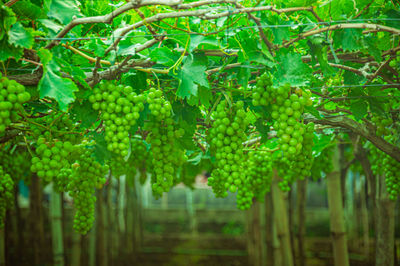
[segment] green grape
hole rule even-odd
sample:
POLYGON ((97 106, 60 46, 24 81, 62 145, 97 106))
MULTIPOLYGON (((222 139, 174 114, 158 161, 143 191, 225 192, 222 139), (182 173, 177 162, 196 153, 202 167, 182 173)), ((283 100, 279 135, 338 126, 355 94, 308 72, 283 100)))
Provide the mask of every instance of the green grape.
POLYGON ((86 234, 92 227, 94 220, 95 203, 96 199, 94 195, 95 188, 103 185, 106 181, 105 176, 109 169, 108 165, 101 166, 92 156, 91 151, 84 148, 80 147, 80 155, 77 160, 72 166, 72 173, 66 189, 74 201, 74 206, 76 210, 74 218, 74 226, 75 231, 81 234, 86 234))
MULTIPOLYGON (((68 141, 65 142, 55 139, 51 141, 47 141, 45 137, 39 137, 38 142, 37 140, 36 156, 32 158, 31 163, 31 171, 35 173, 46 182, 50 182, 57 178, 58 174, 60 174, 62 169, 68 169, 71 167, 71 163, 69 161, 70 158, 75 146, 68 141)), ((58 178, 64 178, 65 173, 63 172, 63 176, 58 178)), ((57 181, 56 184, 61 183, 60 181, 57 181)), ((60 186, 57 190, 61 190, 60 186)))
POLYGON ((6 210, 11 207, 12 208, 14 196, 13 198, 14 188, 14 183, 12 179, 9 174, 5 173, 1 165, 0 167, 0 228, 1 230, 4 226, 4 221, 6 214, 6 210))
POLYGON ((137 95, 130 86, 116 85, 111 82, 101 82, 98 87, 93 90, 93 94, 89 98, 89 100, 92 104, 93 109, 100 111, 103 122, 105 126, 105 139, 107 143, 107 149, 123 157, 128 156, 130 138, 129 133, 131 127, 135 126, 140 116, 140 112, 144 110, 144 103, 145 97, 142 95, 137 95))
MULTIPOLYGON (((395 201, 400 193, 400 163, 389 155, 376 148, 374 145, 370 144, 371 148, 370 149, 370 154, 371 168, 375 176, 384 175, 385 177, 386 188, 388 193, 391 200, 395 201)), ((384 138, 389 142, 394 142, 394 136, 389 136, 384 138)))
POLYGON ((31 97, 29 93, 25 91, 25 87, 13 80, 10 80, 5 77, 0 76, 0 98, 1 96, 0 103, 0 134, 4 133, 6 129, 12 122, 16 122, 19 120, 19 116, 17 113, 22 107, 25 102, 29 101, 31 97))
POLYGON ((313 165, 313 158, 312 153, 314 130, 314 123, 310 123, 305 126, 305 132, 303 136, 302 147, 300 153, 296 156, 290 160, 286 157, 282 158, 281 166, 278 171, 279 172, 279 176, 283 177, 283 181, 279 183, 280 188, 284 191, 288 191, 290 189, 289 185, 298 179, 302 180, 307 177, 311 176, 311 169, 313 165), (284 167, 285 164, 289 167, 284 167))
POLYGON ((229 191, 234 194, 237 191, 238 187, 242 186, 245 178, 244 169, 246 160, 242 144, 247 138, 245 131, 248 125, 246 114, 243 108, 243 102, 239 101, 232 106, 232 108, 228 108, 226 101, 222 100, 218 105, 216 109, 214 122, 213 122, 208 135, 211 153, 215 156, 215 164, 216 168, 212 171, 211 176, 208 180, 208 183, 212 188, 217 197, 226 197, 229 191))
POLYGON ((371 121, 375 124, 376 128, 376 135, 379 136, 386 136, 391 134, 390 127, 393 123, 393 121, 391 118, 374 115, 371 119, 371 121))
POLYGON ((151 121, 145 125, 145 129, 149 130, 150 133, 145 140, 151 145, 152 163, 153 168, 152 173, 152 189, 153 193, 156 197, 160 196, 163 192, 167 192, 176 182, 176 177, 178 169, 187 159, 184 150, 180 149, 176 142, 180 138, 185 134, 183 128, 177 129, 173 119, 172 118, 172 108, 170 102, 163 97, 162 91, 151 88, 147 96, 147 102, 148 102, 151 115, 150 116, 151 121))
MULTIPOLYGON (((147 176, 146 171, 147 173, 146 169, 152 169, 151 162, 152 160, 146 146, 145 142, 141 139, 133 138, 131 141, 131 155, 128 161, 128 164, 132 167, 132 171, 136 170, 137 169, 140 173, 140 178, 139 180, 142 185, 145 183, 147 176)), ((135 175, 131 174, 133 175, 127 175, 133 179, 135 175)), ((133 185, 134 181, 135 180, 131 180, 130 181, 133 185)))
POLYGON ((16 148, 17 149, 12 149, 15 144, 11 143, 5 146, 0 152, 0 164, 3 168, 6 173, 10 175, 14 182, 14 183, 18 183, 21 179, 26 185, 30 185, 30 161, 27 161, 27 158, 31 155, 29 155, 27 150, 20 147, 16 148))
POLYGON ((246 168, 245 172, 246 176, 244 184, 238 188, 237 200, 237 204, 238 208, 243 210, 251 208, 253 197, 261 200, 264 196, 270 189, 271 182, 272 178, 272 160, 271 152, 260 150, 256 150, 254 151, 250 151, 248 155, 246 168))

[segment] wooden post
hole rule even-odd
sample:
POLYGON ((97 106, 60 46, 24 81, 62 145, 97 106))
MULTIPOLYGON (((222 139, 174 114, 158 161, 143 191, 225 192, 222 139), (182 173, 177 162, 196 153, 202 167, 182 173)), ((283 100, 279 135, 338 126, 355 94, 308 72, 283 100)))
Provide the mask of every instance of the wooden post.
POLYGON ((60 266, 64 266, 64 250, 63 241, 62 218, 62 214, 61 205, 62 197, 61 193, 57 193, 52 187, 50 198, 50 207, 51 229, 52 235, 53 257, 53 265, 60 266))
POLYGON ((272 191, 274 211, 274 216, 276 224, 277 229, 277 233, 279 238, 282 250, 282 265, 288 266, 292 266, 293 264, 292 249, 290 239, 289 224, 286 204, 285 203, 284 192, 279 188, 278 184, 279 180, 278 179, 277 172, 274 168, 274 178, 272 182, 272 191))
POLYGON ((343 208, 340 177, 339 154, 337 145, 333 150, 333 154, 332 158, 333 162, 333 171, 327 175, 327 185, 328 199, 330 218, 330 225, 332 237, 333 250, 334 256, 334 266, 348 266, 349 262, 345 224, 343 212, 343 208))
POLYGON ((386 189, 385 179, 384 176, 379 175, 377 178, 377 185, 376 189, 377 195, 376 201, 377 205, 376 230, 376 256, 375 265, 384 266, 394 266, 394 216, 395 202, 389 199, 386 189))
POLYGON ((40 179, 35 175, 33 175, 31 181, 29 189, 30 193, 30 200, 29 198, 30 206, 29 220, 30 224, 30 242, 32 246, 32 252, 34 256, 32 264, 37 265, 43 264, 43 253, 45 244, 44 231, 43 211, 42 206, 42 192, 40 183, 40 179))
POLYGON ((72 233, 72 238, 71 257, 71 265, 78 266, 80 265, 81 257, 81 247, 82 249, 81 242, 81 235, 78 233, 74 231, 72 233))
POLYGON ((360 189, 360 202, 361 214, 361 218, 363 245, 363 252, 365 257, 369 260, 369 223, 367 206, 366 195, 367 197, 366 186, 366 181, 364 176, 360 176, 360 183, 359 181, 360 189))
POLYGON ((274 242, 273 244, 274 236, 274 231, 273 227, 274 225, 273 221, 273 217, 272 198, 271 193, 267 193, 265 197, 265 234, 266 250, 265 254, 266 260, 266 265, 271 266, 275 265, 274 264, 274 242))
POLYGON ((103 192, 104 191, 101 190, 97 191, 97 217, 96 221, 97 225, 96 232, 96 240, 97 238, 96 245, 97 243, 96 251, 97 249, 96 255, 97 253, 96 260, 96 265, 101 266, 105 266, 108 264, 107 261, 107 253, 106 242, 105 220, 105 202, 103 192))
POLYGON ((307 197, 306 192, 307 194, 307 179, 303 179, 305 180, 298 180, 297 183, 297 196, 298 224, 298 248, 299 262, 299 266, 305 266, 306 264, 305 244, 306 224, 306 215, 305 213, 307 197))
POLYGON ((2 228, 0 230, 0 266, 4 266, 6 265, 5 250, 5 230, 6 229, 2 228))

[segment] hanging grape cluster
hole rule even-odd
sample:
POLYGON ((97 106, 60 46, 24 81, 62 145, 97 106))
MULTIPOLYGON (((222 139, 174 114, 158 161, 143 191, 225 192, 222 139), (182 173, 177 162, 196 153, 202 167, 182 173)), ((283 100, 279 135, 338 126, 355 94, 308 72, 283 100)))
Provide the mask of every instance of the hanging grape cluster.
POLYGON ((243 107, 244 105, 242 101, 237 101, 230 109, 225 99, 216 106, 215 119, 209 131, 209 140, 211 152, 215 157, 215 162, 216 168, 212 171, 211 176, 208 180, 208 183, 212 188, 217 197, 226 197, 228 194, 228 190, 233 193, 237 192, 238 187, 242 186, 245 178, 244 169, 246 160, 245 157, 242 144, 247 138, 245 132, 248 125, 248 121, 246 117, 246 113, 243 107))
POLYGON ((314 123, 310 123, 305 126, 305 132, 303 136, 302 147, 300 153, 296 156, 290 160, 286 157, 282 158, 281 166, 278 171, 279 175, 284 179, 279 184, 280 188, 284 191, 291 190, 289 185, 298 179, 302 180, 307 177, 311 176, 311 170, 313 163, 312 149, 313 145, 314 129, 314 123))
MULTIPOLYGON (((133 166, 134 168, 140 172, 140 178, 139 180, 142 185, 145 183, 147 176, 147 169, 152 169, 151 162, 151 157, 147 149, 145 142, 141 139, 133 138, 131 141, 131 155, 128 161, 128 164, 133 166)), ((129 176, 132 178, 135 176, 131 175, 129 176)), ((134 180, 129 180, 132 181, 134 180)))
MULTIPOLYGON (((49 141, 42 137, 37 140, 37 147, 35 151, 37 156, 33 157, 31 161, 31 171, 37 173, 38 177, 43 179, 46 182, 51 182, 60 174, 62 169, 68 169, 72 166, 69 160, 74 149, 74 146, 71 142, 67 141, 64 142, 56 139, 49 141)), ((65 178, 63 176, 59 178, 65 178)))
POLYGON ((7 126, 14 122, 18 121, 19 117, 17 111, 22 109, 22 104, 30 100, 30 94, 25 91, 25 87, 13 80, 10 80, 5 77, 2 77, 0 72, 0 134, 5 132, 7 126))
POLYGON ((152 180, 152 188, 154 196, 158 196, 165 192, 169 191, 171 187, 175 184, 175 177, 178 169, 186 160, 185 152, 178 147, 177 143, 177 139, 183 136, 185 132, 182 128, 176 129, 172 117, 172 108, 170 102, 165 99, 161 90, 156 90, 155 88, 151 88, 148 94, 147 101, 149 105, 151 121, 145 127, 152 133, 145 139, 151 146, 153 171, 152 180))
MULTIPOLYGON (((371 145, 370 152, 371 168, 375 176, 379 176, 384 174, 387 191, 391 200, 396 200, 398 195, 400 195, 400 163, 389 155, 376 148, 374 145, 371 145)), ((389 142, 393 141, 393 137, 390 136, 385 138, 389 142)))
POLYGON ((68 116, 66 113, 61 113, 51 112, 45 116, 35 119, 35 124, 31 125, 31 129, 34 137, 37 139, 43 138, 50 139, 59 139, 63 141, 67 141, 74 144, 81 142, 82 138, 81 134, 73 131, 77 126, 68 116))
POLYGON ((247 163, 245 171, 245 181, 243 185, 238 188, 237 201, 237 207, 242 210, 251 208, 253 197, 260 199, 270 190, 270 188, 272 177, 272 160, 271 152, 262 150, 261 151, 261 147, 259 150, 250 151, 246 161, 247 163))
POLYGON ((140 116, 140 112, 144 109, 144 103, 145 99, 143 95, 137 95, 130 86, 116 85, 111 82, 101 82, 99 86, 93 90, 93 95, 89 96, 89 100, 92 104, 93 109, 101 111, 101 118, 105 125, 105 139, 108 144, 106 149, 124 157, 128 155, 129 147, 129 131, 137 122, 140 116))
POLYGON ((21 180, 26 184, 24 185, 30 185, 30 175, 29 177, 30 169, 30 163, 27 159, 29 155, 26 149, 16 148, 18 149, 12 149, 13 147, 12 142, 9 147, 3 147, 0 151, 0 166, 2 166, 5 172, 10 175, 14 182, 16 183, 21 180))
POLYGON ((11 207, 12 207, 13 203, 14 182, 13 181, 9 174, 7 174, 3 169, 1 165, 0 167, 0 228, 1 230, 4 226, 4 221, 6 213, 6 210, 11 207))
POLYGON ((371 119, 371 121, 375 124, 376 128, 376 135, 379 136, 386 136, 391 134, 390 130, 388 127, 393 124, 393 120, 390 118, 383 117, 376 115, 374 115, 371 119))
POLYGON ((81 234, 86 234, 91 229, 94 219, 95 204, 96 198, 94 195, 95 188, 100 185, 104 184, 106 181, 105 176, 109 169, 108 165, 102 165, 93 158, 90 150, 81 147, 80 155, 76 162, 72 166, 72 173, 67 186, 67 190, 74 201, 74 207, 77 209, 74 217, 74 226, 75 231, 81 234))

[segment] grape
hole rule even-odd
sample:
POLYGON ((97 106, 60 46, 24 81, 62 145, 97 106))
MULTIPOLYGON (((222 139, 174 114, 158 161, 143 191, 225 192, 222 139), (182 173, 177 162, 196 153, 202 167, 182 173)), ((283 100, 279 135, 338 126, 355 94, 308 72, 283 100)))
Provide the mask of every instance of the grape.
MULTIPOLYGON (((371 168, 373 172, 376 176, 384 174, 387 191, 391 200, 395 201, 400 193, 400 163, 389 155, 376 148, 375 146, 371 144, 370 152, 371 168)), ((394 137, 390 136, 384 138, 389 142, 394 142, 394 137)))
POLYGON ((215 114, 215 121, 213 122, 208 135, 211 152, 215 157, 215 162, 216 168, 212 171, 211 176, 208 180, 208 183, 212 188, 217 197, 225 197, 228 195, 228 191, 235 193, 239 187, 243 184, 245 177, 244 170, 244 164, 246 161, 243 149, 242 144, 247 138, 245 131, 248 125, 246 114, 243 108, 243 102, 239 101, 232 106, 232 108, 228 108, 225 100, 223 100, 217 106, 215 114))
POLYGON ((81 234, 86 234, 91 228, 93 224, 96 198, 94 195, 95 188, 102 185, 106 182, 105 176, 109 169, 108 165, 101 166, 93 157, 90 150, 81 147, 80 155, 76 162, 72 166, 72 173, 66 189, 74 200, 74 207, 77 209, 74 217, 74 226, 75 231, 81 234))
POLYGON ((280 184, 280 188, 285 191, 290 190, 289 185, 298 178, 303 178, 309 175, 312 162, 312 158, 311 149, 313 144, 313 140, 312 142, 314 127, 313 123, 307 126, 301 121, 305 106, 312 105, 311 94, 310 90, 303 90, 299 88, 292 90, 289 83, 277 88, 272 87, 272 80, 269 74, 265 73, 257 79, 256 85, 252 90, 252 105, 271 106, 271 116, 273 120, 273 126, 277 133, 278 141, 282 156, 276 163, 279 175, 283 180, 280 184))
MULTIPOLYGON (((71 163, 67 160, 71 157, 71 154, 74 150, 74 146, 68 141, 65 142, 55 139, 51 141, 46 140, 44 137, 40 137, 37 142, 37 147, 35 151, 37 156, 36 156, 31 159, 31 171, 36 173, 38 177, 43 179, 44 181, 49 182, 53 181, 55 179, 62 169, 68 169, 71 167, 71 163)), ((57 183, 62 183, 61 181, 57 181, 57 183)), ((63 176, 59 178, 65 178, 63 176)))
POLYGON ((26 150, 19 147, 16 150, 12 149, 15 144, 11 142, 9 147, 5 146, 1 151, 0 149, 0 159, 1 165, 6 173, 10 175, 14 182, 15 183, 20 182, 18 181, 23 180, 26 185, 30 185, 30 162, 26 160, 30 156, 26 150))
POLYGON ((0 228, 1 230, 4 226, 4 221, 6 214, 6 210, 11 207, 12 208, 14 196, 13 198, 14 188, 14 183, 12 179, 9 174, 5 173, 1 165, 0 167, 0 228))
POLYGON ((161 90, 158 90, 151 88, 146 99, 149 104, 150 114, 151 121, 145 126, 151 133, 147 136, 146 140, 151 146, 153 172, 152 177, 152 189, 153 193, 156 197, 160 196, 163 192, 167 192, 176 182, 176 176, 178 168, 187 160, 184 150, 180 149, 176 142, 179 138, 183 136, 185 132, 182 128, 177 129, 172 118, 172 108, 170 102, 165 99, 161 90))
POLYGON ((393 124, 393 120, 391 118, 375 115, 371 118, 371 121, 375 124, 376 128, 376 135, 379 136, 386 136, 391 134, 390 129, 389 127, 393 124))
POLYGON ((249 152, 245 171, 246 175, 245 180, 243 185, 238 188, 237 200, 237 204, 238 208, 243 210, 251 207, 253 197, 260 199, 270 190, 270 188, 272 177, 272 157, 270 152, 261 150, 256 150, 249 152))
POLYGON ((13 122, 17 122, 19 118, 17 114, 18 110, 22 109, 22 104, 30 100, 30 94, 25 91, 25 87, 13 80, 10 80, 5 77, 0 76, 0 98, 1 96, 0 103, 0 134, 5 132, 7 126, 8 126, 13 122))
POLYGON ((89 98, 89 100, 92 104, 93 109, 101 111, 101 118, 105 126, 105 139, 107 143, 107 149, 123 157, 128 156, 130 136, 129 138, 129 131, 137 122, 140 116, 140 112, 144 110, 144 103, 145 97, 142 95, 137 95, 130 86, 116 85, 111 82, 101 82, 98 87, 93 90, 93 94, 89 98))

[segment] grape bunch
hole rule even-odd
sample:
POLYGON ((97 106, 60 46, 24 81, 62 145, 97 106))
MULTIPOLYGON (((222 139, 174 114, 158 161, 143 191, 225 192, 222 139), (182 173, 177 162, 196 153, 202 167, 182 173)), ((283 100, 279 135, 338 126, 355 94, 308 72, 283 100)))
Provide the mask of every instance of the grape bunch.
POLYGON ((13 181, 9 174, 5 173, 1 165, 0 167, 0 228, 1 230, 4 226, 4 221, 6 214, 6 210, 11 207, 12 207, 13 203, 14 182, 13 181))
POLYGON ((5 132, 7 126, 14 122, 18 121, 19 115, 18 117, 17 111, 22 109, 22 104, 30 100, 30 94, 25 91, 25 87, 13 80, 10 80, 5 77, 2 77, 0 72, 0 134, 5 132))
POLYGON ((245 181, 243 185, 238 188, 237 201, 237 207, 242 210, 251 208, 253 197, 260 199, 270 190, 270 188, 272 177, 272 160, 271 152, 259 149, 249 152, 245 172, 245 181))
POLYGON ((228 108, 227 103, 224 99, 217 106, 215 114, 215 119, 209 131, 209 140, 211 152, 215 157, 215 162, 216 168, 212 171, 211 176, 208 180, 208 183, 212 188, 217 197, 226 197, 228 194, 228 190, 233 193, 236 193, 238 187, 242 186, 245 178, 244 172, 244 168, 246 160, 242 144, 247 138, 245 133, 248 123, 245 110, 243 108, 244 105, 242 101, 237 102, 230 108, 228 108))
POLYGON ((383 136, 390 135, 391 133, 389 128, 388 127, 393 124, 393 120, 390 118, 388 118, 377 116, 376 115, 372 117, 371 120, 376 126, 376 135, 379 136, 383 136))
POLYGON ((105 126, 105 139, 107 143, 107 149, 123 157, 128 155, 130 137, 129 136, 129 131, 137 122, 140 116, 140 112, 144 109, 144 105, 145 97, 142 95, 137 95, 130 86, 116 85, 111 82, 101 82, 99 86, 93 90, 93 95, 89 96, 89 100, 92 104, 93 110, 101 110, 101 118, 104 122, 105 126))
POLYGON ((30 174, 29 176, 30 168, 30 163, 27 159, 29 155, 26 149, 18 148, 14 150, 11 146, 7 147, 6 145, 0 152, 0 164, 3 168, 6 173, 10 175, 15 183, 21 180, 23 180, 26 185, 30 185, 30 174))
POLYGON ((279 183, 280 188, 284 191, 290 190, 289 185, 298 179, 302 180, 307 177, 311 176, 311 170, 313 163, 312 149, 313 145, 314 129, 314 123, 310 123, 305 126, 305 132, 303 136, 302 148, 299 154, 290 160, 286 157, 282 158, 282 163, 288 167, 280 167, 279 176, 283 177, 283 181, 279 183))
POLYGON ((151 88, 148 93, 147 102, 149 103, 150 115, 150 122, 146 124, 146 128, 151 132, 147 137, 146 140, 151 146, 153 172, 152 179, 152 187, 153 193, 156 197, 169 190, 175 183, 175 179, 178 169, 187 159, 184 150, 180 149, 177 143, 177 139, 181 138, 184 134, 184 129, 181 128, 177 129, 172 118, 172 108, 170 102, 163 97, 162 91, 151 88))
POLYGON ((255 106, 268 106, 271 102, 270 96, 271 98, 274 90, 272 86, 273 85, 271 76, 267 73, 265 73, 259 77, 257 77, 256 82, 256 87, 253 88, 251 98, 252 96, 252 104, 255 106))
MULTIPOLYGON (((376 148, 375 146, 371 144, 370 152, 371 168, 375 176, 381 175, 385 174, 385 180, 387 191, 391 200, 396 200, 398 195, 400 194, 400 163, 389 155, 376 148)), ((385 138, 388 142, 393 142, 393 137, 389 136, 385 138)))
POLYGON ((68 159, 71 157, 71 154, 74 150, 74 146, 71 142, 67 141, 62 141, 55 139, 48 141, 45 137, 40 137, 37 142, 37 147, 35 151, 37 155, 31 159, 31 171, 37 173, 37 176, 41 178, 47 182, 53 181, 58 175, 62 169, 68 169, 72 166, 68 159))
POLYGON ((100 185, 104 184, 106 180, 105 176, 109 169, 108 165, 101 166, 93 157, 90 150, 80 147, 81 151, 79 151, 80 155, 76 162, 72 166, 72 173, 67 186, 67 190, 74 201, 74 207, 77 209, 74 217, 74 226, 75 231, 81 234, 86 234, 91 229, 94 219, 95 204, 96 198, 94 195, 95 188, 100 185))
POLYGON ((35 124, 31 125, 31 130, 35 138, 38 139, 43 137, 47 139, 58 139, 69 142, 73 144, 77 144, 81 142, 82 138, 81 134, 73 131, 78 125, 74 123, 66 113, 60 112, 51 112, 42 117, 35 118, 35 124), (42 126, 37 126, 40 124, 42 126))
MULTIPOLYGON (((135 138, 134 137, 131 141, 131 155, 129 159, 128 158, 128 163, 132 169, 132 171, 137 170, 140 172, 140 178, 139 180, 142 185, 145 183, 147 176, 147 170, 145 169, 152 169, 151 163, 151 159, 150 154, 147 150, 146 144, 143 140, 135 138)), ((133 173, 130 175, 127 176, 133 178, 134 178, 135 175, 133 173)))

